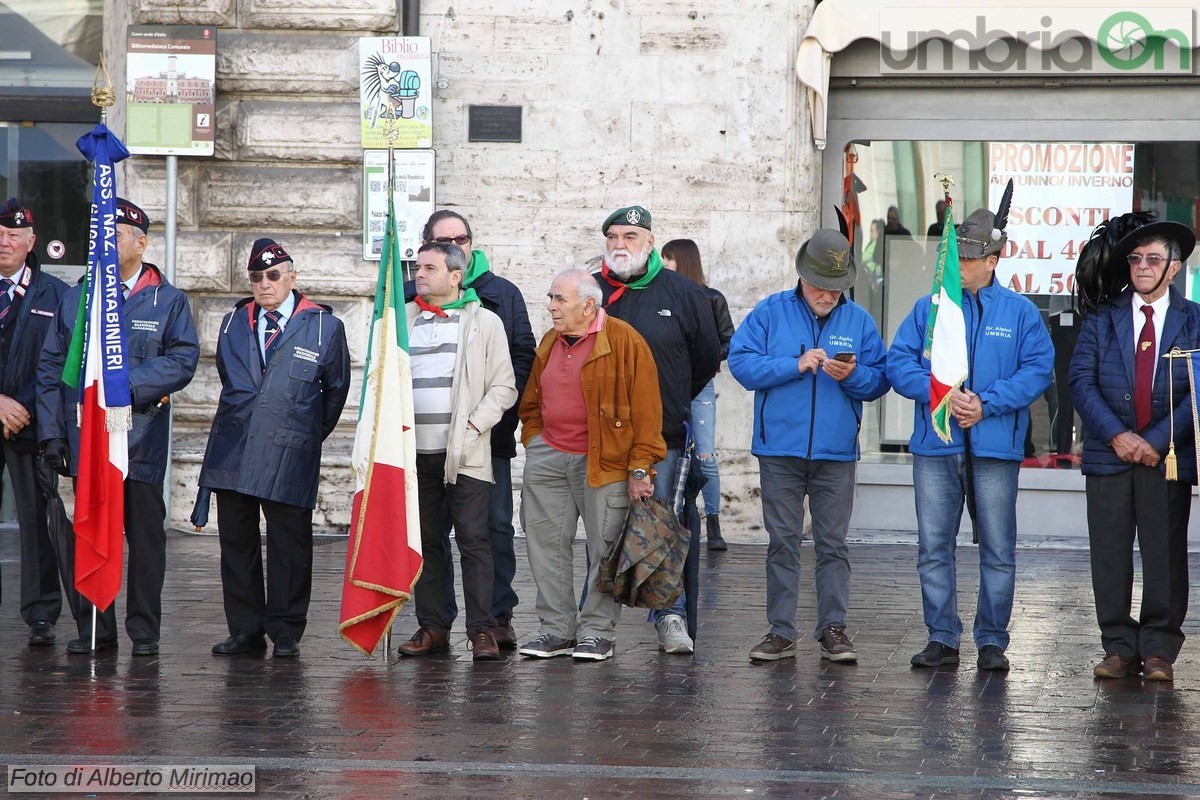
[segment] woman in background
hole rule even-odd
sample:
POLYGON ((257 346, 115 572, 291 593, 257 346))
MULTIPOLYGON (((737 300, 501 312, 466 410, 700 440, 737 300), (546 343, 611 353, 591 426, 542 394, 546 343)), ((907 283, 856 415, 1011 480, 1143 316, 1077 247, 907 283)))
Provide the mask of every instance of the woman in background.
MULTIPOLYGON (((708 550, 726 550, 727 546, 721 534, 719 518, 721 497, 719 471, 715 447, 716 397, 714 382, 710 381, 691 403, 691 421, 701 472, 707 479, 702 491, 708 550)), ((692 280, 704 290, 711 304, 721 345, 721 360, 727 357, 734 328, 725 297, 718 290, 707 286, 698 247, 691 239, 676 239, 666 243, 660 252, 664 266, 692 280)))

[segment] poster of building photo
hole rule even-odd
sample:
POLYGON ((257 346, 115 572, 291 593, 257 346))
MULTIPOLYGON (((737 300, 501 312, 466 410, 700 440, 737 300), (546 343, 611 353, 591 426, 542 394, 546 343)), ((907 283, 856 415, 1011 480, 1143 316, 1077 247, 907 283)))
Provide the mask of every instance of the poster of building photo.
POLYGON ((426 37, 366 37, 359 39, 360 109, 361 144, 364 149, 386 148, 389 144, 388 132, 395 131, 394 148, 432 148, 432 92, 430 39, 426 37))
POLYGON ((126 97, 127 119, 125 142, 131 152, 137 154, 212 156, 215 148, 215 77, 216 29, 208 26, 158 26, 134 25, 127 28, 126 97))
MULTIPOLYGON (((413 260, 421 243, 421 233, 425 222, 434 210, 434 150, 396 150, 393 187, 401 259, 413 260)), ((387 211, 387 172, 388 152, 384 150, 366 150, 364 154, 364 222, 363 259, 376 261, 381 258, 387 211)))

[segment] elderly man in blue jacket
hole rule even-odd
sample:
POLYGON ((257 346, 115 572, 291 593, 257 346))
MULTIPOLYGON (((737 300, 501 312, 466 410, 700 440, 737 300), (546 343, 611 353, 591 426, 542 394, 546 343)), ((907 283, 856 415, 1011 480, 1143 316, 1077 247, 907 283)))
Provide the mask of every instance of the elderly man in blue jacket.
POLYGON ((1006 652, 1015 585, 1016 506, 1018 475, 1029 418, 1028 406, 1043 394, 1052 381, 1054 350, 1046 327, 1035 304, 994 280, 994 273, 1006 240, 1004 221, 986 209, 977 209, 957 229, 969 373, 966 384, 951 395, 950 443, 943 442, 933 427, 930 406, 930 361, 923 355, 931 296, 921 298, 900 326, 887 356, 887 376, 896 392, 915 401, 914 431, 910 439, 919 541, 918 569, 929 644, 910 660, 915 668, 958 663, 962 623, 957 610, 955 547, 965 497, 973 496, 979 542, 980 582, 974 627, 978 669, 1004 671, 1010 667, 1006 652))
MULTIPOLYGON (((169 396, 190 384, 199 360, 199 344, 187 296, 168 282, 156 266, 141 260, 148 243, 149 218, 141 208, 122 198, 116 198, 116 213, 119 268, 125 297, 121 310, 133 407, 133 427, 128 436, 128 473, 124 484, 125 534, 129 549, 128 565, 126 631, 133 643, 132 656, 154 656, 160 651, 161 599, 166 567, 165 504, 163 494, 170 426, 166 410, 169 396)), ((48 462, 63 474, 76 475, 79 441, 77 418, 78 393, 61 382, 63 367, 73 332, 82 292, 81 283, 64 293, 52 328, 47 332, 38 373, 38 432, 48 462)), ((117 649, 115 603, 97 617, 95 653, 117 649)), ((92 651, 91 604, 81 597, 77 639, 68 642, 68 653, 86 654, 92 651)))
POLYGON ((798 287, 771 296, 759 303, 733 335, 728 356, 730 372, 746 388, 755 392, 752 452, 759 460, 764 525, 770 538, 766 561, 768 634, 749 652, 752 660, 776 660, 796 656, 796 616, 805 495, 810 499, 816 557, 817 623, 813 635, 820 643, 822 658, 837 662, 855 662, 858 656, 845 632, 850 583, 850 565, 846 540, 852 510, 862 404, 887 393, 885 346, 868 312, 842 294, 856 283, 857 271, 848 239, 837 231, 821 229, 800 250, 796 259, 798 287))
POLYGON ((1094 597, 1105 657, 1092 671, 1096 678, 1123 678, 1141 672, 1145 680, 1173 681, 1173 665, 1184 641, 1182 628, 1188 605, 1187 530, 1196 471, 1188 372, 1185 362, 1160 358, 1174 348, 1190 350, 1200 347, 1200 305, 1185 299, 1171 283, 1194 248, 1196 238, 1189 226, 1160 220, 1135 228, 1118 241, 1110 258, 1118 264, 1128 263, 1129 286, 1085 319, 1070 365, 1070 390, 1086 432, 1083 453, 1094 597), (1143 578, 1139 619, 1130 616, 1134 569, 1132 552, 1135 533, 1141 555, 1143 578), (1178 480, 1164 471, 1164 460, 1173 452, 1178 480))
POLYGON ((198 484, 216 492, 224 608, 230 637, 212 647, 215 656, 265 652, 264 632, 274 641, 273 655, 278 658, 296 657, 306 625, 312 585, 312 516, 318 489, 322 444, 337 424, 348 395, 350 378, 349 354, 343 324, 327 306, 317 304, 295 289, 298 273, 288 252, 271 238, 260 238, 254 243, 247 267, 253 296, 239 301, 222 323, 216 355, 222 390, 198 484), (265 595, 259 524, 260 510, 266 521, 267 567, 265 595))

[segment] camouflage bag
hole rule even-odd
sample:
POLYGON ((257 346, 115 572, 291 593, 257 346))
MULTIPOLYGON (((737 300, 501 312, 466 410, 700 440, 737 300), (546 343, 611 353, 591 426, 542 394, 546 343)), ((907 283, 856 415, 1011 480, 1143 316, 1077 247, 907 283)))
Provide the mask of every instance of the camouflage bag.
POLYGON ((633 608, 670 609, 683 590, 683 571, 690 544, 690 532, 679 524, 672 509, 659 499, 631 501, 623 528, 600 565, 595 584, 596 590, 612 596, 619 603, 633 608))

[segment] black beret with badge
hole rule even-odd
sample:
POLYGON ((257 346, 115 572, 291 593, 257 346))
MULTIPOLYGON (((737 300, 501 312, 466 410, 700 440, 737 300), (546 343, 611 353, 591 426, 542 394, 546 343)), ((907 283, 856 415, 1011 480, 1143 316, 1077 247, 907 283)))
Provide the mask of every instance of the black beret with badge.
POLYGON ((602 233, 606 235, 609 228, 613 224, 640 227, 648 231, 651 230, 651 213, 639 204, 618 209, 608 216, 602 226, 602 233))
POLYGON ((8 199, 0 209, 0 227, 12 229, 32 228, 34 223, 32 212, 23 206, 16 196, 8 199))
POLYGON ((248 271, 265 271, 277 266, 282 262, 292 262, 291 258, 284 248, 272 239, 263 237, 256 240, 253 245, 247 267, 248 271))
POLYGON ((144 233, 148 233, 149 223, 148 217, 140 207, 123 198, 116 197, 116 220, 118 224, 127 224, 139 229, 144 233))

